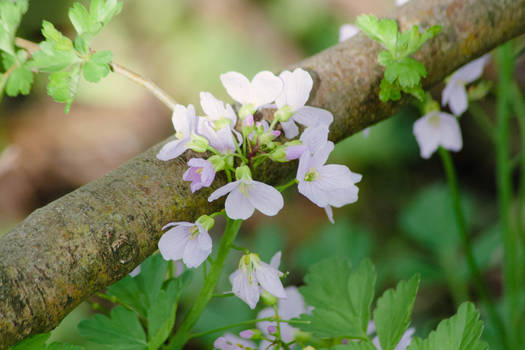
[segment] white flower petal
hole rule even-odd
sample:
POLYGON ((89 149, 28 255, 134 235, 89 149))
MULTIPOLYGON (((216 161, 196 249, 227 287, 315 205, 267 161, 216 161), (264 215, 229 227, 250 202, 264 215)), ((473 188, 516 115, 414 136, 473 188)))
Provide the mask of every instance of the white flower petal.
POLYGON ((282 92, 276 100, 276 104, 278 108, 288 105, 292 107, 296 110, 304 106, 308 99, 313 85, 313 81, 309 73, 299 67, 292 72, 288 71, 283 71, 279 76, 284 83, 282 92))
POLYGON ((463 114, 467 110, 468 104, 468 97, 466 89, 463 85, 458 85, 453 90, 450 96, 448 103, 449 106, 454 115, 459 116, 463 114))
POLYGON ((162 255, 165 260, 178 260, 182 259, 187 242, 188 243, 190 235, 189 228, 184 226, 178 226, 171 229, 164 234, 161 238, 158 243, 158 247, 162 255))
POLYGON ((328 141, 318 150, 314 153, 312 159, 311 163, 311 167, 315 168, 319 168, 325 164, 330 154, 333 150, 334 146, 333 142, 328 141))
MULTIPOLYGON (((276 326, 276 322, 264 321, 256 323, 258 329, 259 328, 263 334, 268 335, 268 327, 274 325, 272 326, 276 326)), ((275 311, 271 308, 268 307, 263 309, 258 313, 257 318, 257 319, 261 319, 275 316, 275 311)))
POLYGON ((190 139, 183 139, 171 141, 165 144, 158 153, 157 156, 158 160, 167 161, 178 157, 182 154, 187 150, 186 146, 189 140, 190 139))
POLYGON ((328 126, 324 125, 318 125, 311 127, 307 127, 300 137, 301 142, 308 147, 309 151, 313 154, 322 148, 328 141, 328 135, 329 131, 328 126))
POLYGON ((327 192, 327 196, 329 205, 339 208, 339 207, 356 202, 358 199, 358 192, 359 190, 357 186, 351 184, 351 186, 327 192))
POLYGON ((333 224, 335 224, 335 220, 334 220, 332 207, 329 205, 328 205, 324 207, 324 209, 329 221, 333 224))
POLYGON ((271 294, 278 298, 286 298, 286 294, 280 278, 281 273, 269 265, 261 261, 258 266, 255 266, 255 272, 256 278, 260 285, 264 289, 271 294))
POLYGON ((456 117, 443 113, 438 113, 441 119, 439 132, 440 138, 440 143, 443 148, 453 151, 457 151, 461 150, 462 146, 462 137, 460 127, 456 117))
POLYGON ((340 27, 339 34, 339 42, 345 41, 346 40, 352 37, 358 33, 359 29, 355 26, 351 24, 345 24, 340 27))
POLYGON ((225 206, 225 211, 229 218, 234 219, 240 219, 245 220, 252 216, 255 208, 254 207, 246 196, 237 188, 233 189, 230 193, 226 199, 225 206))
POLYGON ((232 292, 238 297, 246 303, 247 303, 250 308, 254 309, 259 299, 260 294, 258 286, 254 278, 251 284, 248 274, 240 269, 239 269, 232 273, 229 278, 232 285, 232 292))
POLYGON ((303 296, 300 293, 297 287, 293 286, 288 286, 290 287, 285 288, 286 295, 286 299, 282 299, 278 301, 278 306, 279 314, 283 319, 288 320, 297 317, 306 312, 306 307, 303 296))
POLYGON ((484 68, 488 63, 490 59, 490 54, 483 55, 479 58, 472 61, 460 68, 451 76, 450 80, 461 81, 465 85, 471 83, 481 77, 483 73, 484 68))
POLYGON ((320 176, 318 180, 316 180, 323 189, 327 191, 337 190, 337 189, 350 187, 354 185, 352 173, 349 168, 343 165, 333 164, 328 165, 322 166, 317 169, 320 176))
POLYGON ((200 266, 204 262, 211 252, 211 245, 204 248, 200 246, 198 238, 189 239, 189 240, 184 251, 183 260, 184 264, 189 268, 194 268, 200 266))
POLYGON ((239 186, 240 181, 234 181, 223 186, 216 190, 209 196, 208 201, 211 202, 227 194, 239 186))
POLYGON ((237 72, 228 72, 221 75, 220 80, 230 96, 236 101, 242 104, 250 102, 249 100, 250 94, 250 83, 248 79, 243 75, 237 72))
POLYGON ((405 4, 411 0, 396 0, 396 6, 401 6, 405 4))
POLYGON ((263 105, 273 102, 280 94, 282 90, 283 84, 280 78, 276 76, 272 73, 268 71, 263 71, 256 74, 251 83, 250 90, 250 97, 248 102, 253 103, 255 106, 257 108, 263 105))
POLYGON ((299 108, 292 118, 297 122, 308 127, 316 126, 320 124, 328 126, 332 123, 334 119, 332 113, 324 109, 308 106, 303 107, 299 108))
POLYGON ((250 185, 248 195, 248 200, 251 204, 254 207, 264 214, 270 216, 274 216, 282 209, 284 205, 284 201, 281 193, 273 187, 258 181, 254 181, 252 185, 250 185))
POLYGON ((130 272, 129 275, 132 277, 134 277, 140 274, 141 270, 141 266, 139 264, 135 269, 130 272))
POLYGON ((429 118, 433 116, 433 114, 429 113, 416 121, 413 126, 413 132, 416 138, 418 144, 420 148, 420 154, 422 158, 427 159, 436 151, 439 145, 439 140, 440 136, 438 130, 429 122, 429 118))
POLYGON ((282 254, 281 251, 277 251, 271 259, 270 264, 270 266, 274 268, 274 269, 278 269, 280 265, 281 259, 282 254))
POLYGON ((212 240, 208 232, 203 229, 202 229, 199 235, 198 236, 198 244, 201 250, 210 250, 211 252, 212 244, 212 240))
POLYGON ((396 346, 394 349, 395 350, 406 350, 407 348, 410 344, 412 340, 412 335, 414 334, 415 330, 414 328, 409 328, 403 335, 400 341, 396 346))
POLYGON ((329 201, 327 197, 327 193, 322 189, 314 182, 310 182, 300 181, 298 185, 298 191, 306 197, 311 201, 318 206, 323 208, 328 205, 329 201))
POLYGON ((370 127, 368 127, 363 130, 363 134, 364 138, 368 138, 370 134, 370 127))
POLYGON ((295 138, 299 133, 299 129, 297 125, 294 121, 292 117, 289 120, 285 122, 281 122, 281 126, 285 134, 285 137, 289 139, 295 138))

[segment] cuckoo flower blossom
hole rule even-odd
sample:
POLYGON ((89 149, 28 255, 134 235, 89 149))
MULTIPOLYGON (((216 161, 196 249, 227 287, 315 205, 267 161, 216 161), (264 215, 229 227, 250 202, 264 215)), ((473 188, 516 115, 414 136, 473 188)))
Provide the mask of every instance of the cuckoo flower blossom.
POLYGON ((212 164, 208 161, 204 159, 200 158, 193 158, 188 161, 188 165, 191 167, 183 174, 183 181, 192 181, 190 186, 192 194, 203 187, 209 187, 213 181, 215 177, 215 170, 212 164))
POLYGON ((279 118, 283 129, 287 138, 293 138, 297 136, 299 132, 296 122, 309 127, 321 124, 330 125, 333 120, 333 116, 329 111, 322 109, 305 105, 308 99, 313 85, 313 81, 309 73, 300 68, 296 68, 293 72, 287 71, 283 71, 279 76, 283 82, 283 88, 281 93, 276 100, 276 104, 279 109, 274 116, 279 118))
MULTIPOLYGON (((284 320, 289 320, 298 317, 302 314, 308 312, 304 300, 297 287, 292 286, 285 288, 286 299, 278 299, 278 313, 280 318, 284 320)), ((294 340, 294 335, 298 330, 287 323, 280 323, 281 338, 284 342, 288 343, 294 340)), ((257 323, 257 326, 266 337, 270 337, 272 328, 277 326, 276 322, 264 321, 257 323)), ((266 318, 275 316, 275 311, 271 308, 265 308, 258 314, 257 318, 266 318)), ((274 349, 269 347, 271 343, 267 341, 262 341, 260 345, 260 349, 274 349)))
POLYGON ((468 97, 465 85, 473 82, 481 77, 484 68, 489 61, 490 56, 487 54, 462 67, 451 75, 442 93, 442 105, 444 106, 449 105, 450 109, 454 115, 458 116, 462 114, 467 110, 468 104, 468 97))
MULTIPOLYGON (((280 278, 283 274, 276 268, 260 260, 259 256, 253 253, 249 253, 240 258, 239 264, 239 268, 231 274, 229 278, 232 285, 232 290, 234 294, 246 303, 252 309, 254 309, 260 297, 261 288, 267 292, 278 298, 286 298, 286 293, 282 285, 280 278)), ((279 257, 281 253, 277 253, 279 257)))
POLYGON ((268 71, 263 71, 256 74, 251 82, 243 75, 237 72, 228 72, 220 76, 221 81, 230 96, 236 101, 242 104, 240 116, 243 118, 249 114, 253 114, 260 107, 274 101, 281 92, 283 84, 281 80, 272 73, 268 71))
POLYGON ((195 223, 183 222, 176 222, 165 225, 163 229, 171 227, 161 238, 158 244, 159 249, 162 255, 165 260, 178 260, 182 259, 185 265, 189 268, 197 267, 204 262, 211 252, 212 248, 212 240, 207 231, 213 226, 213 219, 207 216, 201 216, 195 223))
POLYGON ((187 108, 181 105, 176 105, 173 112, 172 121, 176 133, 175 134, 176 140, 166 143, 162 148, 157 155, 157 158, 164 161, 170 160, 176 158, 189 148, 192 136, 195 132, 197 121, 194 107, 190 104, 187 108))
MULTIPOLYGON (((414 334, 415 330, 414 328, 409 328, 402 336, 402 337, 399 342, 395 347, 394 350, 406 350, 410 344, 412 340, 412 335, 414 334)), ((373 321, 370 321, 368 325, 367 334, 370 336, 377 332, 376 331, 375 325, 373 321)), ((373 338, 372 342, 377 350, 382 350, 378 336, 377 335, 373 338)))
POLYGON ((413 126, 413 132, 419 145, 421 157, 428 159, 437 150, 439 146, 452 151, 459 151, 462 147, 462 138, 459 124, 455 116, 439 111, 432 111, 416 121, 413 126))
POLYGON ((222 336, 216 339, 214 343, 214 348, 221 350, 251 350, 256 348, 256 346, 253 342, 248 340, 242 339, 230 333, 227 333, 222 336))
POLYGON ((225 205, 226 214, 232 219, 241 219, 245 220, 252 216, 255 209, 269 216, 274 216, 282 209, 284 202, 281 193, 271 186, 258 181, 254 181, 251 177, 248 166, 237 167, 236 173, 237 181, 232 182, 225 185, 215 191, 209 196, 208 201, 213 201, 227 194, 225 205))

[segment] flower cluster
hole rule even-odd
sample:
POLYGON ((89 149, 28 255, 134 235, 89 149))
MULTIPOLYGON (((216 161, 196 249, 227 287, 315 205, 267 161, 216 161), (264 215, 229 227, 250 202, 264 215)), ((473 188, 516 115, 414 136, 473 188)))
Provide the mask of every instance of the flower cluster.
MULTIPOLYGON (((170 260, 182 260, 187 267, 197 267, 207 259, 212 250, 212 240, 208 232, 214 224, 214 216, 225 213, 228 218, 247 220, 257 210, 265 215, 274 216, 284 207, 281 190, 297 183, 299 192, 320 207, 324 209, 333 223, 332 207, 339 207, 357 201, 358 189, 355 184, 361 180, 361 176, 350 171, 348 167, 341 165, 325 164, 335 145, 328 140, 329 127, 333 120, 332 114, 326 110, 306 105, 313 85, 311 75, 301 68, 292 71, 284 71, 279 76, 267 71, 260 72, 250 81, 240 73, 230 72, 221 75, 220 79, 227 92, 239 104, 237 110, 207 92, 202 92, 199 97, 204 116, 198 116, 194 106, 177 105, 174 109, 172 120, 175 131, 175 139, 165 144, 156 156, 159 160, 168 161, 178 157, 188 150, 199 152, 202 156, 189 159, 187 171, 183 175, 183 180, 190 182, 190 190, 194 192, 212 185, 220 172, 224 172, 227 183, 213 191, 207 199, 211 202, 226 196, 224 211, 202 216, 194 223, 176 222, 166 225, 164 229, 170 228, 159 240, 159 249, 163 257, 170 260), (271 161, 280 163, 298 160, 298 169, 295 178, 279 190, 253 178, 262 162, 271 161)), ((275 266, 262 262, 256 254, 249 253, 241 258, 238 270, 230 276, 233 292, 254 309, 262 291, 282 299, 285 295, 280 279, 282 275, 275 266)))

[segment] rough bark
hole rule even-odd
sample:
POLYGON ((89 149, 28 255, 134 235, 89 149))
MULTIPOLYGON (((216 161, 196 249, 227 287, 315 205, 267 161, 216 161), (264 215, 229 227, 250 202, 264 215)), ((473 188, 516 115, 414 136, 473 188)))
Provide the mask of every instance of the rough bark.
MULTIPOLYGON (((217 208, 220 203, 208 203, 207 197, 211 190, 203 190, 192 195, 187 184, 180 179, 185 168, 184 159, 165 162, 155 160, 158 145, 103 177, 34 212, 20 225, 0 239, 0 348, 4 349, 29 335, 50 330, 58 324, 67 313, 89 296, 120 279, 156 249, 162 226, 171 221, 190 221, 217 208)), ((525 0, 413 0, 399 10, 394 16, 404 30, 415 23, 425 27, 436 24, 443 25, 443 32, 424 46, 416 56, 427 66, 428 74, 424 84, 427 88, 443 79, 458 67, 516 36, 525 32, 525 0)), ((394 114, 397 108, 408 100, 385 104, 378 100, 379 85, 383 72, 375 60, 380 47, 362 34, 295 65, 309 70, 316 79, 310 104, 331 110, 335 117, 330 136, 332 140, 337 141, 394 114)), ((273 184, 293 173, 293 167, 285 166, 280 168, 266 167, 257 178, 273 184)))

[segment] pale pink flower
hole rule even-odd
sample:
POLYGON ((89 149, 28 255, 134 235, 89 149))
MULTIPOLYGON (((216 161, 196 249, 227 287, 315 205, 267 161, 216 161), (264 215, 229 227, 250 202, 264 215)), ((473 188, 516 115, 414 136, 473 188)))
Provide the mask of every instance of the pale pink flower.
POLYGON ((468 97, 466 89, 466 85, 473 82, 482 76, 484 67, 488 64, 491 55, 487 54, 467 64, 459 69, 451 75, 442 93, 442 105, 444 106, 449 105, 450 109, 454 115, 458 116, 462 114, 467 110, 468 104, 468 97))
POLYGON ((194 223, 186 222, 176 222, 165 225, 163 229, 171 227, 161 238, 158 244, 158 247, 162 255, 165 260, 172 260, 176 261, 182 259, 185 265, 190 268, 197 267, 205 261, 210 254, 212 249, 212 240, 208 233, 199 222, 194 223))
POLYGON ((166 143, 162 148, 157 155, 157 158, 164 161, 170 160, 176 158, 186 151, 191 141, 192 135, 196 133, 197 119, 193 105, 189 104, 187 108, 179 104, 175 106, 172 117, 172 122, 176 132, 175 134, 176 140, 166 143))
POLYGON ((419 145, 421 157, 427 159, 441 146, 446 149, 453 151, 459 151, 462 147, 462 139, 460 127, 456 117, 447 113, 436 111, 432 111, 427 114, 415 122, 413 126, 413 132, 419 145))
POLYGON ((262 106, 268 104, 274 101, 281 92, 282 88, 282 81, 272 73, 268 71, 263 71, 256 74, 251 82, 243 75, 237 72, 228 72, 220 76, 221 81, 230 96, 236 101, 240 103, 244 106, 250 106, 252 110, 256 110, 262 106))
POLYGON ((345 41, 346 40, 356 35, 359 31, 359 29, 355 26, 351 24, 345 24, 340 27, 339 34, 339 42, 345 41))
POLYGON ((214 343, 214 348, 221 350, 248 350, 255 349, 256 347, 255 343, 251 341, 240 338, 230 333, 227 333, 222 336, 216 339, 214 343))
POLYGON ((193 158, 188 161, 188 165, 191 167, 183 174, 183 181, 192 181, 190 186, 192 194, 203 187, 209 187, 212 183, 215 177, 216 172, 212 164, 208 161, 204 159, 200 158, 193 158))

